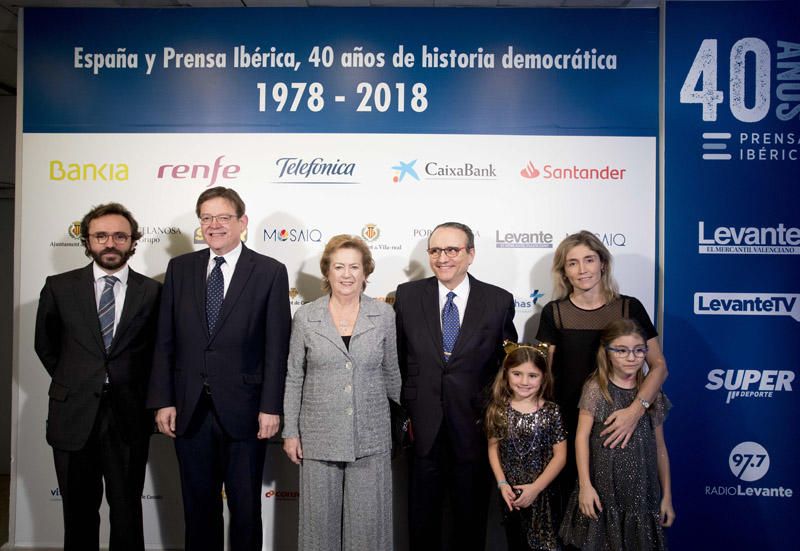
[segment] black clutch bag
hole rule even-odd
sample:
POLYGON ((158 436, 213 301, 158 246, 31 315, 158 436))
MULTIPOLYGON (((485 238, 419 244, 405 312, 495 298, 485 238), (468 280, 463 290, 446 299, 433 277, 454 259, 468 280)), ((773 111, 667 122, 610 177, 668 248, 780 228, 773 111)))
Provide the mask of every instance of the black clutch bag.
POLYGON ((403 406, 391 399, 389 399, 392 446, 391 457, 395 458, 405 449, 411 446, 413 442, 413 434, 411 426, 411 420, 407 412, 403 406))

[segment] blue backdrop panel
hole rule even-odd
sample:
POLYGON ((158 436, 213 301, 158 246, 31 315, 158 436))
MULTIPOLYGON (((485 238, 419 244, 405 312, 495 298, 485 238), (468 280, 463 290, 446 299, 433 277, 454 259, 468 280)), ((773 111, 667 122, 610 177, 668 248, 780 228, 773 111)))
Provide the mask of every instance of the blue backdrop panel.
POLYGON ((25 11, 24 132, 373 132, 546 135, 655 135, 657 131, 657 10, 461 10, 439 9, 107 10, 30 10, 25 11), (265 67, 243 67, 243 51, 258 58, 265 67), (306 84, 295 110, 291 110, 301 82, 306 84), (362 66, 353 67, 348 57, 363 57, 362 66), (524 68, 526 54, 530 54, 530 68, 524 68), (281 111, 277 98, 286 97, 281 111), (414 67, 406 66, 410 54, 414 67))
POLYGON ((677 406, 666 426, 671 452, 678 523, 671 533, 673 549, 783 549, 796 547, 800 453, 796 423, 800 413, 796 360, 800 355, 800 286, 797 275, 800 267, 800 218, 797 204, 800 161, 800 8, 796 2, 672 2, 667 6, 666 67, 666 274, 664 339, 671 373, 667 386, 677 406))

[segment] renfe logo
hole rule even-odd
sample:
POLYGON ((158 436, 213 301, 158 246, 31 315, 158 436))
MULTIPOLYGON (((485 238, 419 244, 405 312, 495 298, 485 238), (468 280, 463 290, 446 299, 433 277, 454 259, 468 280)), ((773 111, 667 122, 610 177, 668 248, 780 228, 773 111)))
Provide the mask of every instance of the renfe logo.
POLYGON ((206 187, 213 187, 217 182, 218 177, 225 179, 236 179, 240 171, 240 166, 235 164, 229 165, 222 165, 223 154, 215 159, 213 166, 201 164, 190 165, 182 164, 175 165, 167 164, 159 166, 157 177, 159 179, 169 178, 176 179, 207 180, 206 187))
POLYGON ((799 294, 764 293, 719 293, 699 292, 694 294, 694 313, 700 315, 757 315, 790 316, 796 321, 800 321, 800 306, 798 302, 799 294))

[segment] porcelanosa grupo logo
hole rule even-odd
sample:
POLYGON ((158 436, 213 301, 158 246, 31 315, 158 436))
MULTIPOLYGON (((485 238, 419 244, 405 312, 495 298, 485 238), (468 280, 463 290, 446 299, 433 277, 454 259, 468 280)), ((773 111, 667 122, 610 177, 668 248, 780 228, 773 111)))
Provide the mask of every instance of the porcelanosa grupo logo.
POLYGON ((733 447, 728 457, 728 466, 732 475, 739 481, 748 484, 724 485, 705 485, 705 495, 724 497, 793 498, 793 489, 782 486, 755 486, 749 483, 757 482, 766 476, 771 466, 770 456, 766 448, 759 443, 752 441, 744 441, 733 447))
POLYGON ((783 223, 770 227, 740 226, 718 226, 713 229, 706 229, 705 222, 701 220, 698 224, 698 245, 700 254, 734 254, 795 255, 800 254, 800 227, 786 227, 783 223))
POLYGON ((360 183, 354 179, 356 163, 347 160, 316 157, 309 159, 299 157, 285 156, 277 159, 275 163, 278 171, 278 178, 272 183, 287 184, 346 184, 350 185, 360 183))
POLYGON ((590 181, 619 181, 624 180, 628 168, 612 167, 611 165, 589 166, 574 164, 563 164, 565 165, 547 164, 541 165, 541 171, 530 159, 525 166, 520 170, 520 176, 528 180, 535 180, 541 178, 543 180, 554 180, 558 181, 567 180, 590 181))

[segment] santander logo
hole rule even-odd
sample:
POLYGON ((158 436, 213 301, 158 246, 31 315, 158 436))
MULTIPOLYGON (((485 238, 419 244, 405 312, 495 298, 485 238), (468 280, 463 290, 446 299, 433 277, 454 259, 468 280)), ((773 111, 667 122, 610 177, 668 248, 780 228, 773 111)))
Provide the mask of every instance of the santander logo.
POLYGON ((532 179, 537 177, 540 175, 540 171, 535 168, 534 164, 530 161, 528 161, 527 165, 520 171, 520 175, 525 178, 532 179))

